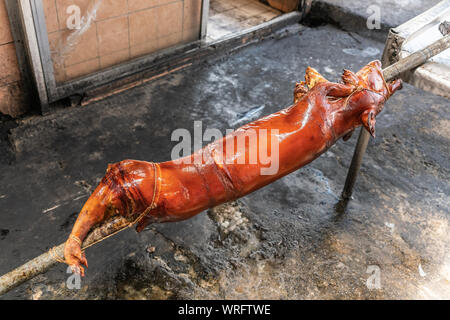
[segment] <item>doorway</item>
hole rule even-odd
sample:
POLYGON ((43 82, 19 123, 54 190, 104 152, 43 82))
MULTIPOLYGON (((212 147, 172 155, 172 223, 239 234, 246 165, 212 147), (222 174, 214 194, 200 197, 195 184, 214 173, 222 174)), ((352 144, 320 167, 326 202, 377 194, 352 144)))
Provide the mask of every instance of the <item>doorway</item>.
POLYGON ((210 0, 209 15, 207 26, 206 41, 209 42, 215 41, 233 34, 234 33, 256 26, 280 16, 282 12, 267 5, 257 0, 210 0))

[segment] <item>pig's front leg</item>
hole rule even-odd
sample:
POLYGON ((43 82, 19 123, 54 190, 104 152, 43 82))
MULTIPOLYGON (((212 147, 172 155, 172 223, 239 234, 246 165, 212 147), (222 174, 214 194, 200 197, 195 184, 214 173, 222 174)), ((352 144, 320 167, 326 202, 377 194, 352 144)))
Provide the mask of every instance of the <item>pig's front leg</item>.
POLYGON ((130 160, 126 160, 109 166, 105 176, 84 205, 75 223, 71 233, 65 244, 65 250, 64 254, 66 263, 73 267, 73 269, 84 275, 83 265, 87 267, 87 261, 85 256, 81 249, 81 245, 91 229, 106 220, 115 215, 120 215, 128 219, 132 222, 137 214, 144 212, 150 205, 152 197, 154 194, 154 171, 155 165, 146 162, 130 160))
POLYGON ((64 256, 67 264, 71 266, 74 272, 80 273, 84 277, 84 269, 82 265, 88 267, 88 265, 84 252, 82 252, 81 247, 83 241, 92 227, 100 223, 110 216, 114 207, 114 195, 108 187, 101 183, 95 190, 83 207, 77 219, 70 235, 65 244, 64 256))

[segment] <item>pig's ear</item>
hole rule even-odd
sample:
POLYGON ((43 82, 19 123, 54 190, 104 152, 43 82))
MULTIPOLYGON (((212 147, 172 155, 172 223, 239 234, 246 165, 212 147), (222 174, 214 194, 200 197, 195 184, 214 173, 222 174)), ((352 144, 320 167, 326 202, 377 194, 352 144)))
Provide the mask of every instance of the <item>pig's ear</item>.
POLYGON ((349 70, 344 69, 343 75, 342 76, 342 80, 344 84, 349 85, 356 87, 358 85, 359 81, 359 79, 357 75, 351 71, 349 70))
POLYGON ((305 82, 309 89, 311 89, 316 85, 319 83, 326 82, 328 82, 328 80, 321 75, 318 71, 311 67, 309 67, 306 69, 305 76, 305 82))
POLYGON ((294 91, 294 103, 296 103, 304 97, 308 92, 308 88, 306 87, 306 83, 303 81, 299 83, 296 83, 294 91))
POLYGON ((368 65, 369 65, 376 68, 381 70, 382 66, 382 65, 381 61, 377 60, 373 60, 375 61, 371 61, 368 65))
POLYGON ((361 120, 363 125, 368 132, 375 138, 375 123, 376 125, 375 113, 374 111, 369 109, 369 110, 364 111, 362 115, 361 116, 361 120))

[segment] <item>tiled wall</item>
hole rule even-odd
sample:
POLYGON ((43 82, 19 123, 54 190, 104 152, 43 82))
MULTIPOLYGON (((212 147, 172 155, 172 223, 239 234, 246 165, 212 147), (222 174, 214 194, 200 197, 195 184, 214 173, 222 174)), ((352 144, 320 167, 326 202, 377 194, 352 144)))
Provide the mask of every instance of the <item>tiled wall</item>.
POLYGON ((137 57, 179 44, 199 39, 200 33, 201 11, 202 0, 43 0, 49 39, 55 72, 56 81, 61 82, 73 79, 137 57), (77 5, 81 10, 81 16, 87 17, 95 11, 95 16, 88 28, 83 28, 83 22, 80 30, 70 30, 67 26, 67 20, 72 15, 67 13, 67 8, 72 5, 77 5))
POLYGON ((10 115, 15 117, 21 114, 27 110, 27 102, 23 93, 24 90, 19 69, 15 47, 11 33, 8 16, 4 0, 0 0, 0 111, 1 113, 10 115))

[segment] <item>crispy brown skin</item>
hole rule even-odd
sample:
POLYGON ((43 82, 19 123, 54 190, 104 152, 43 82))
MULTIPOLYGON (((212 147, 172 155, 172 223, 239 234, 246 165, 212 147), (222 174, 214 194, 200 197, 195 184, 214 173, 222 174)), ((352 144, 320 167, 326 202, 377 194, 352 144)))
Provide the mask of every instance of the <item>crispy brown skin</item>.
MULTIPOLYGON (((214 142, 189 157, 157 164, 142 161, 126 160, 109 166, 105 176, 83 207, 73 228, 71 235, 83 240, 91 228, 112 215, 119 214, 133 220, 143 212, 154 202, 157 207, 148 211, 137 227, 138 232, 151 222, 166 222, 186 219, 208 208, 243 196, 268 184, 296 170, 312 161, 323 153, 340 138, 348 139, 355 128, 363 125, 374 137, 375 133, 375 117, 382 110, 384 103, 402 84, 400 79, 388 84, 383 79, 380 61, 373 61, 355 74, 345 69, 342 77, 343 83, 333 83, 326 80, 311 67, 306 70, 305 82, 298 83, 294 92, 294 104, 283 110, 243 126, 224 138, 214 142), (276 174, 262 175, 261 168, 270 166, 258 160, 255 164, 222 163, 218 160, 219 153, 225 153, 227 140, 237 138, 253 129, 278 129, 278 134, 270 139, 278 139, 279 149, 279 167, 276 174), (194 158, 200 154, 204 157, 202 163, 194 163, 194 158)), ((81 265, 88 266, 79 244, 71 237, 66 241, 65 258, 67 263, 84 271, 81 265)), ((262 143, 259 134, 257 143, 246 143, 244 147, 235 151, 234 157, 240 154, 248 154, 261 148, 271 149, 270 142, 262 143)))

